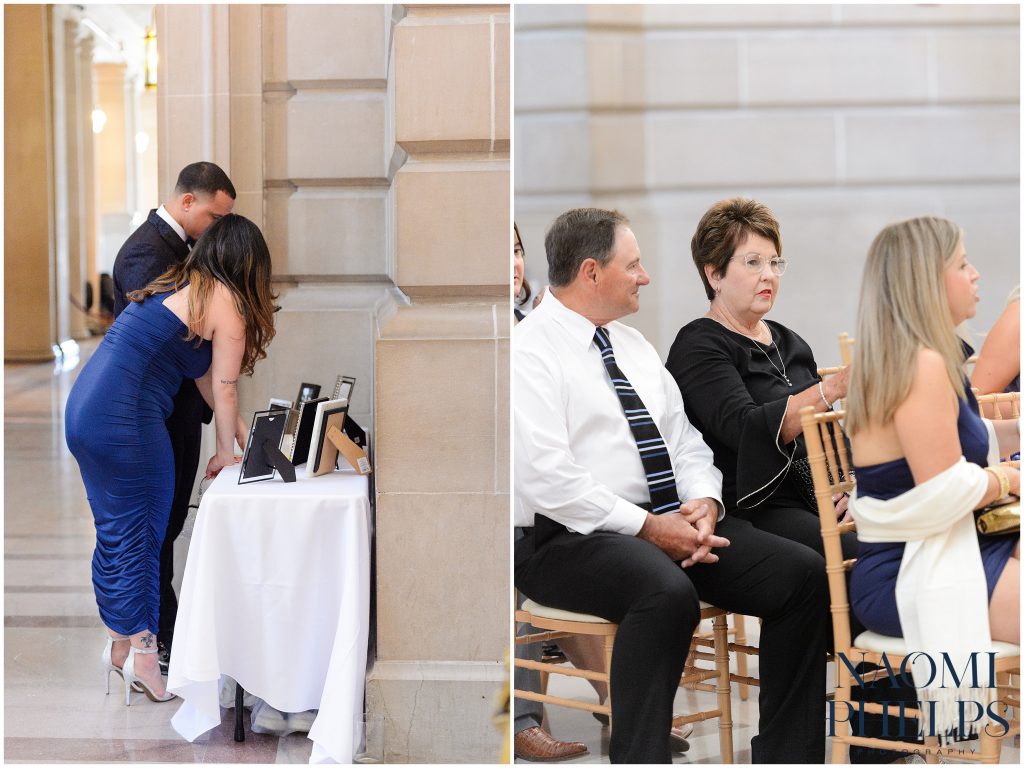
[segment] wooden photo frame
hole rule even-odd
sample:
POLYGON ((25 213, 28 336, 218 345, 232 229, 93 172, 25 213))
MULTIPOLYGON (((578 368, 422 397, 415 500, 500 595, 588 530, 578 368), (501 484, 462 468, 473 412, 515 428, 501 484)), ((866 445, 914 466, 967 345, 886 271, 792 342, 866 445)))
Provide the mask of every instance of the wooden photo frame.
POLYGON ((337 460, 338 450, 332 441, 327 439, 327 431, 332 425, 340 429, 344 423, 348 408, 347 398, 318 403, 313 430, 313 435, 306 464, 306 477, 314 477, 334 471, 337 460))

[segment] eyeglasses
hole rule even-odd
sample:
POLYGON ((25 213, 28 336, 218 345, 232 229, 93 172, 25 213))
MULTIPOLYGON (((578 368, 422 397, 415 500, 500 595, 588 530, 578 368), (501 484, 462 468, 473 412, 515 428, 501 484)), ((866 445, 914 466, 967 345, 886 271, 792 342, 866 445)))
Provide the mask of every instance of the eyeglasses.
POLYGON ((761 275, 767 265, 776 276, 782 276, 786 270, 787 266, 787 261, 783 258, 779 257, 768 260, 764 257, 759 255, 748 255, 739 257, 746 268, 752 274, 761 275))

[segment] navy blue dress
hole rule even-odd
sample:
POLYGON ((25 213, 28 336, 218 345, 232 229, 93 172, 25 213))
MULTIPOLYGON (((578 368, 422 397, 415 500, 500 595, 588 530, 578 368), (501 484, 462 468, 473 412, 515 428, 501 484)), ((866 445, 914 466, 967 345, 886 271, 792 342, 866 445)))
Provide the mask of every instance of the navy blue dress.
POLYGON ((65 415, 65 434, 68 447, 78 462, 95 522, 97 542, 92 562, 93 583, 100 615, 106 627, 124 635, 158 630, 160 554, 174 492, 175 470, 171 443, 165 423, 173 409, 173 399, 184 379, 201 377, 211 365, 211 342, 185 341, 186 325, 162 303, 169 292, 126 306, 80 373, 69 395, 65 415))
MULTIPOLYGON (((851 575, 850 596, 854 615, 870 630, 884 635, 902 637, 895 595, 896 580, 905 547, 904 543, 872 543, 860 542, 858 558, 851 575)), ((911 471, 905 459, 901 458, 890 462, 856 468, 857 495, 885 500, 902 494, 915 486, 911 471)), ((977 402, 966 381, 966 399, 960 399, 957 428, 963 454, 966 459, 982 467, 987 465, 988 433, 978 413, 977 402)), ((979 536, 980 549, 990 600, 996 584, 1019 539, 1017 533, 1000 536, 979 536)))

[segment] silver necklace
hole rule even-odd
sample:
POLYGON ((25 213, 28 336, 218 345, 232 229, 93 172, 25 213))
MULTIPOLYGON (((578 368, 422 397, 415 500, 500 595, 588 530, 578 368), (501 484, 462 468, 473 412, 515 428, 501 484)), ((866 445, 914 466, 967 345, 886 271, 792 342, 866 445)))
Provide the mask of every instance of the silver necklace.
POLYGON ((765 356, 773 367, 785 381, 788 386, 793 387, 792 383, 786 373, 785 365, 779 349, 775 341, 774 336, 769 327, 765 324, 774 345, 779 358, 779 362, 782 366, 781 370, 774 362, 765 350, 756 339, 751 338, 757 347, 765 356))

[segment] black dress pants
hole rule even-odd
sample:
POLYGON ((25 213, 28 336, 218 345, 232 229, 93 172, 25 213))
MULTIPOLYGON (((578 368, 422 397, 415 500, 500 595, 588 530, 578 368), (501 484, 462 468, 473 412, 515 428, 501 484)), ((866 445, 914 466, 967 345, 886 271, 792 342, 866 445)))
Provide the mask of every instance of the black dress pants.
POLYGON ((166 422, 174 456, 175 476, 175 488, 167 528, 161 549, 160 566, 160 598, 158 640, 169 647, 172 643, 177 607, 177 599, 172 584, 174 573, 174 542, 182 530, 189 511, 189 505, 200 458, 202 418, 202 400, 192 380, 185 380, 175 400, 175 407, 170 418, 166 422))
POLYGON ((821 617, 827 614, 827 588, 823 558, 806 547, 757 529, 747 522, 728 515, 716 525, 716 533, 730 539, 732 546, 716 550, 720 562, 682 569, 658 548, 635 537, 606 532, 579 535, 562 529, 549 535, 551 522, 540 516, 533 535, 520 541, 515 553, 515 585, 528 596, 548 606, 597 615, 619 624, 612 658, 611 681, 613 728, 609 750, 612 763, 671 763, 669 736, 673 701, 693 633, 699 621, 699 598, 726 609, 763 618, 760 647, 760 730, 751 743, 753 762, 824 762, 825 624, 821 617))

